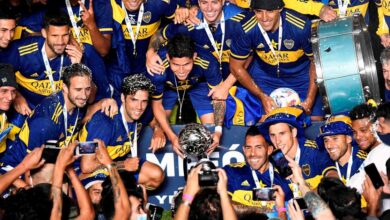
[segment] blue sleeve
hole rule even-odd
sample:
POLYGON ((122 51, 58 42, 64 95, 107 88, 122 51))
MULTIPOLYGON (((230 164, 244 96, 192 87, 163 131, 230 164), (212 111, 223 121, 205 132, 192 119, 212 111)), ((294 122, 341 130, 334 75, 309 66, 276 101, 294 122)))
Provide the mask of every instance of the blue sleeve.
POLYGON ((112 13, 111 6, 108 1, 102 0, 95 0, 93 1, 93 5, 95 16, 96 24, 102 34, 112 34, 113 30, 113 26, 112 13))
POLYGON ((387 90, 386 88, 385 93, 385 101, 388 102, 390 101, 390 90, 387 90))
POLYGON ((0 52, 0 62, 11 64, 13 66, 15 71, 19 71, 20 69, 20 57, 18 48, 19 44, 17 43, 20 41, 14 41, 16 42, 11 42, 11 45, 5 50, 0 52))
POLYGON ((219 63, 215 60, 216 59, 212 57, 208 59, 210 62, 207 70, 205 70, 205 77, 210 88, 218 85, 222 82, 222 75, 220 72, 219 63))
POLYGON ((79 141, 93 141, 93 139, 101 139, 107 146, 110 141, 112 134, 112 127, 113 127, 110 122, 108 121, 113 119, 108 119, 104 114, 99 111, 92 116, 92 117, 83 127, 79 134, 79 141))
POLYGON ((232 194, 231 195, 232 197, 232 195, 236 189, 235 179, 235 175, 232 169, 229 165, 227 165, 222 168, 225 170, 227 177, 228 180, 227 185, 227 189, 228 193, 232 194))
POLYGON ((322 175, 325 175, 327 171, 335 169, 335 164, 331 159, 326 151, 322 150, 323 151, 319 151, 321 152, 317 154, 317 158, 322 171, 322 175))
POLYGON ((187 26, 182 24, 175 24, 171 23, 164 27, 162 31, 162 35, 165 40, 171 39, 174 36, 179 33, 184 34, 189 34, 190 31, 189 31, 187 26))
POLYGON ((153 75, 155 76, 151 76, 149 77, 154 85, 155 85, 156 89, 154 93, 153 94, 152 99, 154 100, 158 100, 162 99, 163 94, 166 80, 166 74, 165 71, 162 75, 156 74, 153 75))
POLYGON ((169 19, 173 19, 174 17, 177 6, 177 0, 158 0, 162 3, 161 4, 160 6, 161 10, 165 16, 166 17, 169 19))
MULTIPOLYGON (((246 59, 250 56, 251 50, 251 43, 254 36, 250 36, 250 32, 246 33, 242 31, 237 31, 237 37, 232 41, 231 46, 231 56, 236 59, 242 60, 246 59)), ((260 36, 255 36, 258 37, 260 36)))
POLYGON ((302 48, 307 56, 311 57, 313 56, 312 45, 311 40, 310 42, 311 36, 311 21, 307 19, 305 20, 305 24, 303 32, 305 32, 301 35, 302 39, 302 48))

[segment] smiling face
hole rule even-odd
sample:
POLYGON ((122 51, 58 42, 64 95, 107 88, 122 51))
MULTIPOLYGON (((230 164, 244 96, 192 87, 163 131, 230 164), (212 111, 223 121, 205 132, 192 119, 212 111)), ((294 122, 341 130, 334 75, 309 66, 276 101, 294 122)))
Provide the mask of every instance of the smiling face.
POLYGON ((269 31, 273 32, 277 30, 279 23, 279 21, 281 9, 279 10, 270 10, 272 11, 261 9, 257 9, 253 11, 255 12, 256 19, 261 26, 265 31, 269 31))
POLYGON ((348 161, 350 154, 347 153, 350 152, 350 145, 352 141, 352 139, 349 135, 339 134, 338 135, 334 135, 328 136, 323 137, 323 141, 326 149, 330 157, 333 161, 338 161, 339 163, 343 163, 348 161))
POLYGON ((0 48, 7 48, 9 44, 13 38, 15 30, 16 25, 16 21, 13 19, 0 19, 0 48))
POLYGON ((15 98, 16 94, 16 88, 9 86, 4 86, 0 87, 0 110, 3 111, 8 111, 12 103, 15 98))
POLYGON ((125 117, 128 122, 132 122, 137 120, 141 117, 145 110, 148 104, 149 98, 149 92, 144 90, 138 90, 134 95, 128 94, 130 95, 126 95, 126 97, 122 94, 121 98, 126 112, 125 117))
POLYGON ((245 144, 243 148, 243 151, 246 159, 248 163, 252 169, 257 170, 262 173, 268 168, 268 156, 272 153, 272 149, 261 135, 258 135, 254 136, 247 136, 245 140, 245 144))
POLYGON ((198 5, 199 3, 199 7, 205 19, 208 23, 218 23, 218 22, 221 17, 222 13, 222 9, 223 5, 222 0, 199 0, 198 5))
POLYGON ((368 151, 372 148, 370 147, 376 146, 378 143, 377 139, 375 138, 374 133, 372 128, 372 124, 368 118, 364 118, 360 119, 357 119, 352 121, 352 126, 354 138, 358 145, 361 150, 368 151))
POLYGON ((145 0, 123 0, 124 5, 127 10, 130 11, 135 11, 139 10, 139 9, 141 5, 144 1, 145 0))
POLYGON ((177 78, 181 81, 187 79, 188 75, 189 75, 193 68, 194 61, 196 57, 196 53, 193 58, 187 57, 173 57, 171 58, 168 56, 169 65, 171 69, 174 73, 177 78))
POLYGON ((295 157, 295 153, 294 149, 296 142, 295 144, 295 139, 297 135, 297 129, 289 126, 289 124, 285 123, 278 123, 271 125, 269 128, 269 135, 272 142, 274 146, 282 151, 284 155, 288 155, 292 157, 292 158, 295 157))
POLYGON ((66 47, 70 40, 70 29, 68 25, 63 26, 59 26, 49 25, 47 29, 42 29, 42 34, 45 39, 46 37, 46 42, 47 48, 46 46, 46 51, 49 57, 51 56, 49 55, 56 56, 64 54, 66 47))
POLYGON ((73 107, 76 107, 81 108, 85 106, 90 95, 91 91, 91 78, 87 76, 75 76, 70 79, 70 84, 68 88, 63 82, 63 89, 64 95, 67 99, 69 104, 71 104, 71 106, 67 106, 69 110, 73 107))

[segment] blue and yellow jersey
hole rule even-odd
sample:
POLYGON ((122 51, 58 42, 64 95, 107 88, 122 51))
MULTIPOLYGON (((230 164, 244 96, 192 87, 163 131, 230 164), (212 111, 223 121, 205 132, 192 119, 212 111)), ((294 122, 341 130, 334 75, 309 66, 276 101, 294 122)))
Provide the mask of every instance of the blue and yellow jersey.
POLYGON ((7 117, 5 113, 1 114, 0 115, 0 154, 4 152, 7 148, 7 141, 6 141, 10 131, 12 129, 12 125, 8 123, 7 117))
POLYGON ((139 137, 143 128, 145 128, 152 119, 144 116, 138 121, 130 123, 127 123, 129 129, 129 133, 128 135, 122 121, 122 117, 120 113, 111 118, 107 116, 103 113, 99 111, 97 111, 88 122, 84 125, 79 134, 79 141, 83 142, 86 141, 93 141, 94 138, 103 140, 107 148, 108 152, 110 156, 113 160, 121 160, 129 155, 130 155, 132 142, 134 140, 135 130, 137 128, 137 137, 139 137), (131 141, 129 138, 130 135, 131 141))
MULTIPOLYGON (((136 56, 133 55, 133 44, 129 33, 126 26, 125 17, 125 12, 121 6, 122 0, 111 0, 111 4, 113 12, 114 28, 114 33, 112 41, 112 46, 117 51, 110 54, 110 65, 115 65, 121 67, 122 74, 133 73, 131 74, 146 72, 146 54, 150 39, 160 26, 162 17, 165 17, 169 19, 172 19, 177 6, 176 0, 149 0, 144 2, 144 12, 138 37, 136 43, 136 56)), ((136 32, 136 26, 139 10, 135 11, 127 11, 134 35, 136 32)))
MULTIPOLYGON (((291 9, 303 14, 319 16, 321 8, 325 5, 319 0, 304 0, 306 1, 298 0, 284 0, 285 6, 285 8, 291 9)), ((349 1, 346 12, 346 16, 351 16, 355 14, 362 14, 362 16, 366 18, 366 21, 368 21, 367 11, 369 2, 370 0, 342 0, 343 4, 344 2, 345 1, 349 1)), ((336 0, 329 0, 328 5, 332 7, 337 13, 339 16, 339 10, 338 1, 336 0)))
MULTIPOLYGON (((18 26, 16 27, 14 39, 18 39, 26 35, 34 33, 39 33, 43 27, 44 19, 47 10, 42 10, 21 18, 18 22, 18 26)), ((112 34, 113 30, 112 11, 110 6, 107 1, 103 0, 93 0, 94 16, 96 25, 102 34, 112 34)), ((80 16, 80 7, 77 3, 77 5, 71 7, 73 12, 76 23, 80 30, 80 41, 86 44, 92 45, 92 42, 89 30, 82 24, 82 20, 80 16)), ((66 6, 64 0, 62 5, 61 10, 68 14, 66 6)), ((88 10, 89 8, 90 1, 86 0, 84 4, 88 10)), ((74 39, 77 39, 76 33, 71 26, 74 39)))
MULTIPOLYGON (((160 75, 156 74, 153 76, 147 75, 152 81, 156 88, 155 92, 152 97, 155 101, 156 100, 162 99, 164 90, 188 90, 195 87, 201 83, 207 83, 210 88, 216 86, 222 82, 222 78, 219 72, 219 65, 215 59, 206 51, 200 48, 196 50, 197 56, 194 61, 193 67, 186 80, 181 81, 177 79, 173 71, 171 70, 167 56, 166 48, 165 47, 158 51, 159 56, 163 59, 163 62, 165 69, 164 73, 160 75)), ((208 94, 204 94, 206 98, 208 94)))
POLYGON ((302 169, 302 173, 305 180, 309 185, 311 189, 316 188, 327 171, 336 169, 334 162, 330 158, 328 154, 325 150, 320 150, 315 141, 310 140, 303 138, 298 140, 301 153, 300 157, 299 164, 302 169))
MULTIPOLYGON (((360 150, 358 146, 353 146, 352 148, 353 164, 352 162, 351 172, 351 176, 358 172, 359 169, 363 163, 367 156, 367 153, 365 152, 366 151, 360 150)), ((342 177, 342 181, 345 183, 346 183, 346 179, 348 166, 348 162, 342 166, 339 163, 340 172, 342 177)))
POLYGON ((389 34, 390 18, 390 1, 388 0, 376 0, 376 4, 378 9, 378 19, 379 23, 378 28, 376 33, 380 36, 380 35, 389 34))
POLYGON ((278 53, 278 37, 279 31, 271 32, 267 32, 271 42, 278 57, 273 54, 262 34, 255 16, 253 12, 242 21, 242 27, 243 31, 236 41, 232 41, 231 52, 232 58, 244 60, 248 58, 253 50, 254 60, 249 70, 255 82, 268 94, 272 92, 274 88, 283 87, 288 87, 293 89, 299 93, 302 89, 306 93, 309 85, 309 71, 310 61, 309 57, 313 55, 310 41, 311 33, 311 22, 305 17, 295 12, 288 10, 283 10, 281 13, 283 33, 281 49, 278 53), (280 73, 277 75, 277 69, 279 61, 280 73))
POLYGON ((61 147, 76 139, 79 128, 79 124, 84 115, 84 110, 75 108, 71 114, 67 113, 67 130, 65 130, 65 125, 63 109, 64 104, 64 97, 62 92, 57 93, 53 94, 45 99, 38 105, 36 107, 32 113, 25 121, 16 139, 5 153, 4 157, 1 160, 3 167, 9 166, 14 167, 21 162, 27 153, 36 148, 44 144, 48 140, 59 140, 59 146, 61 147))
MULTIPOLYGON (((46 97, 52 94, 52 88, 47 74, 42 55, 41 50, 44 44, 45 40, 43 37, 28 37, 12 42, 8 49, 0 54, 0 62, 8 63, 13 65, 15 69, 16 79, 19 86, 19 91, 27 101, 30 107, 33 108, 46 97)), ((62 85, 60 80, 61 56, 57 56, 57 57, 49 61, 53 77, 57 91, 60 90, 62 85)), ((63 62, 63 68, 71 64, 71 62, 68 56, 64 55, 63 62)))
MULTIPOLYGON (((229 63, 230 49, 232 44, 241 28, 240 22, 246 15, 244 11, 238 7, 230 3, 226 3, 223 7, 223 11, 225 19, 225 37, 223 46, 222 61, 222 73, 224 80, 230 73, 229 67, 229 63)), ((178 33, 182 33, 191 36, 191 37, 199 47, 201 47, 211 52, 217 61, 219 62, 219 56, 215 51, 213 46, 208 38, 203 22, 201 25, 195 26, 191 24, 183 25, 185 24, 170 24, 165 27, 162 32, 164 38, 169 39, 178 33)), ((222 34, 221 25, 218 25, 217 30, 212 34, 215 41, 219 53, 221 49, 222 42, 222 34)), ((197 17, 203 21, 203 16, 200 10, 197 17)))
MULTIPOLYGON (((252 175, 252 170, 249 165, 244 162, 235 163, 224 166, 223 168, 226 172, 228 179, 228 192, 231 197, 233 201, 249 206, 264 207, 264 203, 260 201, 253 201, 252 196, 252 190, 256 188, 256 185, 252 175)), ((293 197, 293 193, 289 187, 289 182, 281 177, 275 168, 274 173, 274 185, 280 185, 285 193, 285 200, 288 201, 293 197)), ((266 170, 263 174, 257 171, 255 171, 259 180, 261 187, 271 187, 271 181, 270 177, 269 170, 266 170)), ((266 202, 267 210, 273 212, 274 201, 270 202, 266 202)))

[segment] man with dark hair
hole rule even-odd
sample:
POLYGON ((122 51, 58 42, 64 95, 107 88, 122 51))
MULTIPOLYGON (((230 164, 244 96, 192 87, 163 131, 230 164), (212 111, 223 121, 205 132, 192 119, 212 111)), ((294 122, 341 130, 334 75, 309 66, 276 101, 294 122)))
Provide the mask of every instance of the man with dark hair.
POLYGON ((152 81, 156 86, 156 91, 153 96, 152 107, 154 115, 160 125, 171 142, 174 150, 180 157, 184 156, 178 142, 178 137, 173 131, 169 124, 168 119, 177 99, 179 104, 178 109, 179 118, 181 120, 184 98, 187 91, 198 116, 203 124, 215 124, 216 128, 213 137, 213 143, 209 148, 208 153, 210 153, 218 146, 222 133, 222 128, 225 112, 225 100, 212 100, 208 97, 209 89, 221 83, 222 79, 220 74, 218 74, 218 64, 213 57, 201 48, 197 48, 192 40, 189 36, 179 34, 172 38, 168 43, 167 47, 160 50, 159 54, 164 60, 165 71, 160 75, 156 74, 151 77, 152 81))
MULTIPOLYGON (((364 167, 369 164, 374 163, 379 171, 387 173, 385 164, 387 159, 390 158, 390 147, 381 141, 379 137, 385 137, 383 136, 377 137, 375 129, 373 122, 375 119, 375 108, 368 104, 362 104, 353 108, 349 114, 352 120, 352 126, 354 137, 360 149, 364 150, 368 153, 366 158, 364 162, 360 168, 359 173, 351 177, 351 181, 348 185, 352 187, 356 188, 359 193, 362 193, 362 186, 364 182, 365 178, 365 172, 364 167)), ((376 117, 381 117, 386 115, 386 112, 381 105, 376 117)), ((386 128, 386 123, 382 123, 383 127, 386 128)))
MULTIPOLYGON (((138 157, 138 140, 142 131, 149 123, 152 119, 151 114, 145 113, 149 102, 149 98, 155 89, 151 81, 142 74, 136 74, 127 77, 123 80, 120 109, 120 113, 116 115, 112 118, 99 111, 96 112, 89 121, 85 124, 80 132, 79 141, 92 141, 95 139, 101 139, 107 147, 110 156, 117 164, 118 168, 130 172, 134 172, 137 182, 151 189, 157 188, 164 181, 164 174, 160 167, 152 163, 138 157)), ((91 176, 98 169, 100 169, 100 164, 96 160, 96 155, 88 155, 81 158, 81 171, 84 175, 91 176)))
POLYGON ((85 107, 91 91, 91 73, 88 67, 82 64, 72 64, 71 66, 64 68, 63 75, 64 80, 62 84, 62 90, 47 97, 35 108, 33 112, 25 121, 16 139, 11 145, 1 160, 1 167, 0 172, 3 173, 12 169, 21 162, 24 157, 32 150, 43 145, 47 140, 58 140, 58 147, 67 146, 70 141, 75 139, 79 129, 78 122, 80 122, 84 114, 83 107, 85 107))
POLYGON ((305 180, 313 190, 318 185, 322 177, 328 175, 337 176, 337 172, 335 170, 334 164, 327 153, 319 148, 315 142, 306 138, 304 135, 304 129, 309 123, 305 114, 301 108, 290 107, 281 108, 275 109, 268 114, 259 128, 266 134, 266 138, 271 141, 275 148, 280 149, 283 153, 285 155, 296 161, 302 169, 305 180))
POLYGON ((233 201, 250 206, 262 207, 265 212, 274 212, 273 208, 275 205, 279 215, 285 214, 284 201, 290 200, 293 196, 288 184, 289 184, 287 180, 280 176, 278 172, 270 162, 269 158, 274 148, 267 142, 256 126, 251 126, 247 131, 245 137, 245 143, 243 146, 243 152, 247 162, 233 163, 225 166, 224 168, 228 177, 228 191, 233 201), (275 201, 271 200, 264 203, 253 199, 252 196, 252 190, 256 188, 259 189, 271 187, 276 190, 273 196, 275 197, 275 201))
POLYGON ((16 21, 15 14, 11 12, 11 11, 7 8, 3 6, 1 7, 0 8, 0 52, 4 49, 8 47, 9 44, 12 40, 14 36, 16 24, 16 21))
POLYGON ((14 106, 16 111, 10 117, 10 121, 14 126, 11 132, 11 140, 15 134, 17 134, 27 115, 30 114, 32 109, 37 105, 46 97, 57 91, 61 90, 61 77, 63 68, 73 63, 80 63, 82 56, 82 51, 78 44, 71 40, 69 33, 69 21, 65 14, 48 14, 45 19, 45 25, 41 32, 43 37, 33 37, 22 39, 18 41, 14 41, 4 52, 0 53, 0 61, 12 64, 15 68, 17 81, 19 85, 19 91, 16 97, 14 106))
POLYGON ((268 114, 277 106, 275 102, 269 95, 276 89, 282 87, 286 87, 292 89, 298 93, 302 101, 300 104, 306 113, 316 119, 321 120, 324 113, 322 109, 322 103, 317 91, 315 83, 316 74, 313 59, 313 55, 310 41, 311 33, 311 24, 310 20, 292 10, 284 9, 284 4, 282 0, 251 0, 251 7, 253 12, 241 21, 242 29, 236 41, 232 41, 230 61, 230 69, 239 82, 258 98, 260 99, 263 107, 262 114, 268 114), (253 60, 251 66, 247 70, 246 63, 253 53, 253 60))
POLYGON ((390 102, 386 102, 380 105, 379 105, 375 115, 377 123, 376 130, 379 134, 385 135, 386 134, 390 134, 390 102))
POLYGON ((330 117, 320 128, 320 133, 316 140, 318 146, 326 149, 330 157, 335 163, 338 175, 341 180, 348 184, 351 177, 357 172, 367 156, 367 153, 360 149, 353 142, 353 134, 351 126, 351 121, 349 117, 344 115, 336 115, 330 117))

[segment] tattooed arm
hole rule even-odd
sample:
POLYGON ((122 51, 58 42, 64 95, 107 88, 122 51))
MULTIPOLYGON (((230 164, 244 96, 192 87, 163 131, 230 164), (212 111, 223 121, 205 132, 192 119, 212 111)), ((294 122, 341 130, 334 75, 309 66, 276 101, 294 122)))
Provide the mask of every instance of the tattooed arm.
POLYGON ((215 131, 213 135, 213 142, 207 150, 207 154, 211 154, 215 149, 215 148, 219 146, 220 141, 222 134, 222 127, 225 115, 226 105, 226 101, 224 100, 213 100, 214 116, 215 131))
POLYGON ((63 177, 65 170, 68 165, 72 164, 75 159, 74 154, 74 150, 78 143, 79 142, 72 142, 71 144, 61 149, 57 157, 53 173, 53 178, 51 190, 51 197, 53 201, 53 206, 51 212, 50 220, 60 220, 62 217, 62 191, 63 177))
POLYGON ((109 174, 112 186, 114 201, 115 213, 113 218, 114 220, 119 219, 129 219, 131 210, 129 201, 128 196, 123 183, 119 175, 118 170, 109 155, 103 141, 95 139, 98 143, 98 148, 96 152, 96 157, 99 162, 103 165, 107 167, 109 174))
POLYGON ((164 71, 163 61, 162 60, 157 53, 157 52, 161 45, 163 45, 167 40, 163 38, 162 31, 164 29, 160 29, 151 37, 147 53, 146 54, 146 64, 147 70, 149 74, 160 73, 164 71))

